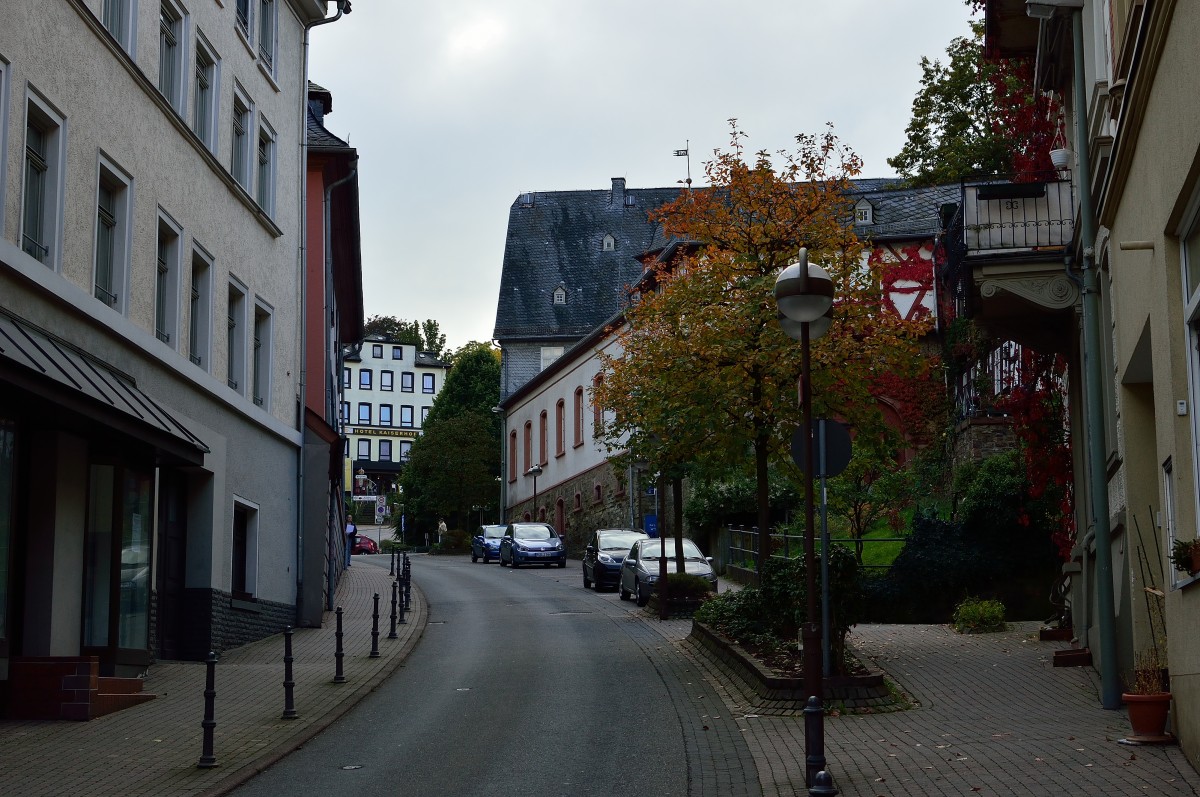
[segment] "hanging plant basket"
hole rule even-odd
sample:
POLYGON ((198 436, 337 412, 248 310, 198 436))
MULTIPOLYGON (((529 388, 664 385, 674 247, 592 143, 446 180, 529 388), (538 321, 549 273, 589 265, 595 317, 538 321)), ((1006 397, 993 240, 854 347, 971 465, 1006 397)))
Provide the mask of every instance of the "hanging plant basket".
POLYGON ((1072 150, 1065 148, 1056 148, 1050 150, 1049 154, 1051 162, 1055 169, 1060 170, 1065 170, 1070 168, 1072 150))

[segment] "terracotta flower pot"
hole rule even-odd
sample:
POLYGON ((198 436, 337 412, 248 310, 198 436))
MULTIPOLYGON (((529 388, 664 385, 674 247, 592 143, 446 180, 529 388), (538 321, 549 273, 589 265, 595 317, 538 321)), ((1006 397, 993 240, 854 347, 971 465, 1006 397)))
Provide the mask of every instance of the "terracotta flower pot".
POLYGON ((1170 692, 1148 695, 1126 693, 1122 696, 1127 708, 1133 733, 1129 740, 1144 743, 1159 743, 1173 741, 1174 737, 1166 732, 1166 722, 1172 696, 1170 692))

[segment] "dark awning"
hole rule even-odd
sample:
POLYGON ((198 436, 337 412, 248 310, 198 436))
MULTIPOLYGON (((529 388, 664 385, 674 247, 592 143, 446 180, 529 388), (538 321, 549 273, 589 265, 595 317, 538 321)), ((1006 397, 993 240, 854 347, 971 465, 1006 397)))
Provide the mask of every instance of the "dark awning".
POLYGON ((42 397, 97 418, 114 427, 139 437, 192 463, 199 464, 210 450, 202 441, 148 395, 137 388, 135 381, 111 366, 19 318, 0 310, 0 376, 42 397))

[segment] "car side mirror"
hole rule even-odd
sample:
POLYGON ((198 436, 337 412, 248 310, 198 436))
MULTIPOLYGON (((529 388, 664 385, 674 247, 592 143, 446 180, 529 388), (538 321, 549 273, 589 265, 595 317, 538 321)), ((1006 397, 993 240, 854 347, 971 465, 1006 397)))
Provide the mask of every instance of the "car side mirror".
POLYGON ((713 557, 709 556, 706 556, 705 559, 710 565, 713 561, 713 557))

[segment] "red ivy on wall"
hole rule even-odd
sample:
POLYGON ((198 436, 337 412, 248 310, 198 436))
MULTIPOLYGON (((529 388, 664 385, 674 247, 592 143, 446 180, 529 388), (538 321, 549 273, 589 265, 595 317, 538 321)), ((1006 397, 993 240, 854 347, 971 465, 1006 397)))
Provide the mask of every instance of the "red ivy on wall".
POLYGON ((1066 395, 1066 360, 1061 355, 1043 354, 1026 349, 1022 353, 1021 381, 996 403, 998 407, 1012 416, 1014 431, 1022 443, 1022 451, 1028 479, 1028 504, 1021 509, 1020 520, 1025 526, 1032 523, 1031 511, 1044 512, 1052 526, 1051 538, 1063 560, 1069 560, 1076 535, 1073 484, 1073 465, 1066 395))

